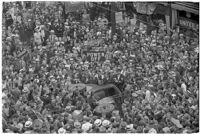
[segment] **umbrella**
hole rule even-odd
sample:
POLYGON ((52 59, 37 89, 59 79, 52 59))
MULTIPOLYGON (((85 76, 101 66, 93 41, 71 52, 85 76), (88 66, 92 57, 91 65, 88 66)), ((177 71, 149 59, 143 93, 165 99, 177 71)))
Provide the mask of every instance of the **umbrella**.
POLYGON ((102 104, 98 106, 97 106, 94 111, 98 113, 100 113, 105 114, 110 112, 114 110, 114 105, 112 104, 102 104))

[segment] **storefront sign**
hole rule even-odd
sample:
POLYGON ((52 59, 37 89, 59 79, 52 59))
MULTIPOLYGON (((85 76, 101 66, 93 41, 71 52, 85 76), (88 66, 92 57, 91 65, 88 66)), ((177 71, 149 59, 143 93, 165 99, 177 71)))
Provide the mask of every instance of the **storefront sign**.
POLYGON ((199 25, 196 23, 191 21, 191 20, 184 18, 180 17, 180 18, 179 22, 181 26, 184 26, 190 28, 194 30, 198 30, 199 29, 199 25))

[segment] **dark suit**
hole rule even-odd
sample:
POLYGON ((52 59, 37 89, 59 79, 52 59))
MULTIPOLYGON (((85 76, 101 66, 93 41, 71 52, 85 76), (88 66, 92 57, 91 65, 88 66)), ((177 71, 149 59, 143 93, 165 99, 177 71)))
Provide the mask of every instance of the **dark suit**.
POLYGON ((121 74, 116 74, 118 75, 114 75, 113 78, 114 82, 118 88, 122 91, 124 87, 124 79, 125 79, 123 75, 121 74))

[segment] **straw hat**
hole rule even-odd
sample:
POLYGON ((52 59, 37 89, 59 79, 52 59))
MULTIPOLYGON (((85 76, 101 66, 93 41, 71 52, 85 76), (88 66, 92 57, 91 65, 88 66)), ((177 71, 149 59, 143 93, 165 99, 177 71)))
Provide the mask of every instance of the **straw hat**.
POLYGON ((151 134, 157 134, 157 131, 153 128, 151 128, 148 133, 151 134))
POLYGON ((87 122, 83 124, 82 125, 81 129, 85 132, 86 132, 90 129, 92 128, 92 124, 88 122, 87 122))
POLYGON ((169 127, 164 127, 162 130, 166 133, 170 133, 171 132, 169 127))
POLYGON ((17 127, 21 130, 22 130, 23 126, 23 124, 22 123, 18 123, 17 127))
POLYGON ((26 121, 25 124, 25 125, 26 128, 30 127, 33 123, 30 121, 26 121))
POLYGON ((27 93, 29 90, 27 86, 26 85, 22 91, 25 93, 27 93))
POLYGON ((79 121, 75 121, 74 123, 74 127, 79 128, 81 127, 81 123, 79 121))
POLYGON ((59 128, 58 133, 59 134, 65 134, 66 132, 67 131, 63 128, 59 128))
POLYGON ((55 31, 53 30, 51 30, 50 33, 55 33, 55 31))
POLYGON ((95 126, 100 126, 102 122, 101 119, 96 119, 94 123, 95 126))
POLYGON ((106 127, 110 125, 110 121, 108 120, 104 120, 102 123, 103 126, 106 127))

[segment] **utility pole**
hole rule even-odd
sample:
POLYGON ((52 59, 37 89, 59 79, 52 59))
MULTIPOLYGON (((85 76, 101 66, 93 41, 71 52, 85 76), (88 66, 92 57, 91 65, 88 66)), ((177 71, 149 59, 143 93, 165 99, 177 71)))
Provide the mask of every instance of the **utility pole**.
POLYGON ((172 30, 172 2, 169 2, 170 12, 170 27, 172 30))
POLYGON ((116 3, 115 2, 111 2, 111 12, 110 10, 111 16, 111 24, 112 34, 112 38, 115 33, 116 31, 116 23, 115 16, 115 12, 114 12, 116 8, 116 3))

